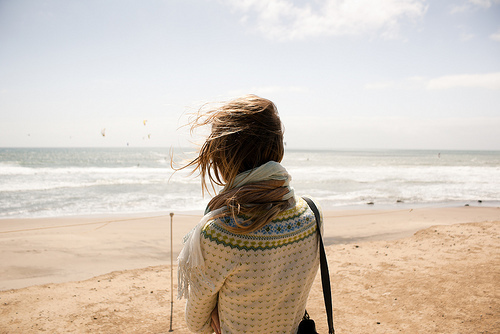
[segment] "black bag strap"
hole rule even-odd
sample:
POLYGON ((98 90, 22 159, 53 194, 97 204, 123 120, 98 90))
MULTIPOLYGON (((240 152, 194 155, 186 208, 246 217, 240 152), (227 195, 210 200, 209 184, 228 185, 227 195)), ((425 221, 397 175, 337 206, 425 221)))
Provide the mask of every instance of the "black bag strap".
POLYGON ((335 332, 333 324, 333 313, 332 300, 330 280, 328 266, 323 241, 321 234, 321 224, 319 211, 314 203, 311 199, 306 197, 302 197, 307 203, 313 212, 315 216, 320 246, 320 262, 321 274, 323 293, 324 298, 328 324, 329 330, 329 334, 334 334, 335 332))

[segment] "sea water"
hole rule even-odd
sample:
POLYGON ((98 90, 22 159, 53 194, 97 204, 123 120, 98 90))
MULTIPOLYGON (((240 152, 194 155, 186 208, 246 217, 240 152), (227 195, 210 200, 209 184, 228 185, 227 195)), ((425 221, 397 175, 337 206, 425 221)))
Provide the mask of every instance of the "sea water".
MULTIPOLYGON (((174 173, 170 166, 171 150, 167 148, 0 148, 0 218, 48 217, 74 215, 147 213, 156 212, 202 212, 210 198, 210 194, 202 195, 199 178, 184 171, 174 173)), ((308 194, 319 201, 323 209, 348 208, 376 208, 473 205, 500 206, 500 151, 427 151, 405 150, 335 151, 312 151, 287 149, 283 163, 292 176, 292 185, 298 195, 308 194)), ((183 156, 177 150, 173 156, 183 156)))

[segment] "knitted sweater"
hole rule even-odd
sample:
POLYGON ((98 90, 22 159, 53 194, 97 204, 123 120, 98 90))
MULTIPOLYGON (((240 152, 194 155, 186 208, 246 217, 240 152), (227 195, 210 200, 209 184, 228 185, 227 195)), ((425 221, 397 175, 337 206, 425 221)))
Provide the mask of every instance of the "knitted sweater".
POLYGON ((296 205, 292 208, 280 213, 273 221, 254 232, 242 235, 231 233, 224 227, 235 223, 230 218, 224 217, 210 220, 201 231, 201 246, 205 264, 203 272, 191 282, 185 313, 188 327, 191 331, 202 333, 213 333, 210 325, 211 313, 218 302, 218 307, 222 333, 295 333, 304 313, 308 296, 319 266, 319 251, 315 217, 305 201, 301 198, 296 197, 296 205))

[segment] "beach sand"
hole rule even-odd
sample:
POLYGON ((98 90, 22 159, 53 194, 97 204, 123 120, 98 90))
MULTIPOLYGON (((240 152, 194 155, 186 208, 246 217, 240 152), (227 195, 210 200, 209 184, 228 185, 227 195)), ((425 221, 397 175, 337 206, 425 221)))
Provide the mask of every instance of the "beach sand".
MULTIPOLYGON (((324 212, 325 222, 324 236, 330 268, 337 333, 500 333, 500 208, 472 207, 389 210, 337 210, 324 212)), ((78 217, 0 220, 0 333, 169 333, 171 319, 173 332, 188 333, 184 321, 184 302, 176 299, 176 268, 170 268, 170 215, 166 213, 145 216, 109 217, 78 217), (171 274, 173 274, 174 298, 171 305, 171 274), (173 317, 169 316, 173 305, 173 317)), ((327 332, 320 277, 319 272, 309 298, 307 309, 322 334, 327 332)), ((182 237, 201 219, 201 214, 185 215, 175 214, 173 218, 173 261, 181 249, 182 237)))

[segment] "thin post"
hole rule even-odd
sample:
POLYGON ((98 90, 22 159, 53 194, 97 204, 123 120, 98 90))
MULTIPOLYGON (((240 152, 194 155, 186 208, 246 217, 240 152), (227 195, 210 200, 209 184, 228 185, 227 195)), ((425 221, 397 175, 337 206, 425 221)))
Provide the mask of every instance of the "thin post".
POLYGON ((173 332, 172 326, 173 318, 173 227, 172 229, 173 223, 173 218, 174 214, 172 211, 170 214, 170 252, 171 272, 171 310, 170 323, 170 327, 169 332, 173 332))

